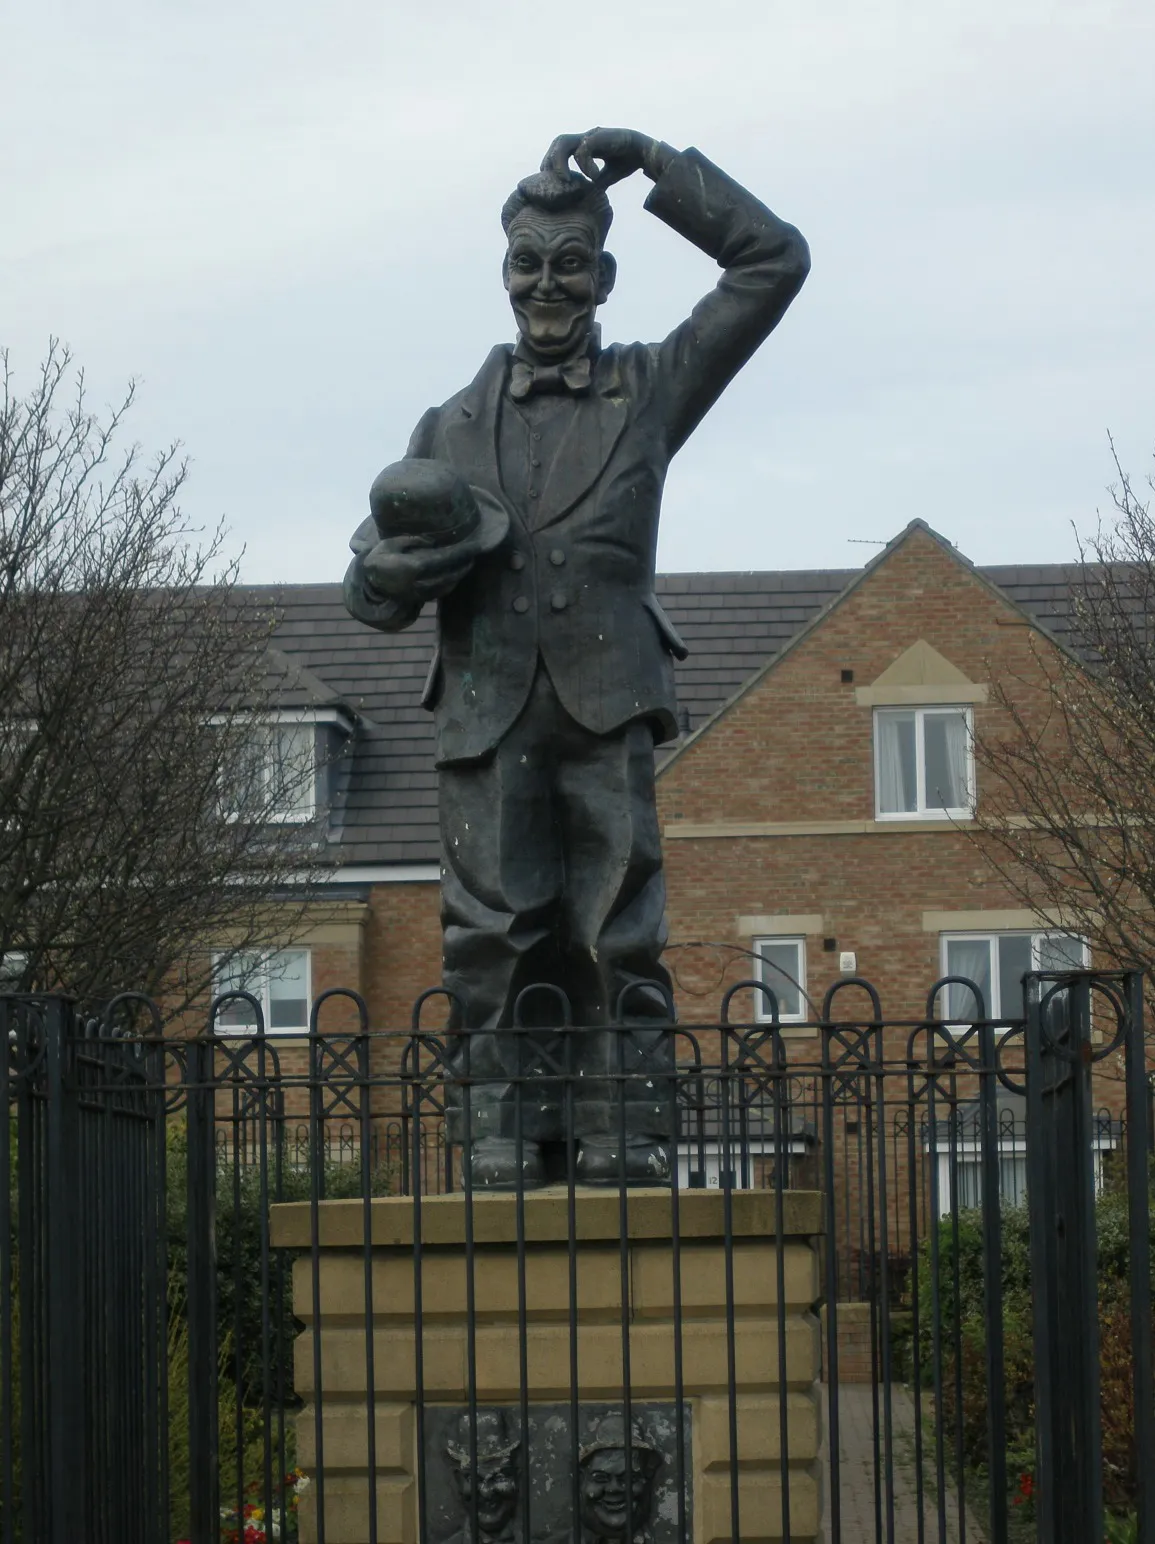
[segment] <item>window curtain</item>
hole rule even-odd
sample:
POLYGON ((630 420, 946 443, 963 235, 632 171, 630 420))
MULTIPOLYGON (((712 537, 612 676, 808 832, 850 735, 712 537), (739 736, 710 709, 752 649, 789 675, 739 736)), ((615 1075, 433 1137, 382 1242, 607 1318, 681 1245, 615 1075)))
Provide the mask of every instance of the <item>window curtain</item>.
POLYGON ((915 718, 913 713, 882 712, 876 715, 876 729, 878 748, 878 808, 880 813, 915 812, 917 805, 915 718))
POLYGON ((961 712, 927 712, 924 716, 926 803, 928 809, 963 809, 969 805, 967 768, 968 728, 966 713, 961 712))
MULTIPOLYGON (((946 953, 946 974, 965 977, 974 982, 982 994, 986 1013, 990 1015, 998 1010, 992 1003, 991 943, 989 938, 948 938, 946 953)), ((947 990, 947 1017, 959 1020, 968 1020, 977 1016, 979 1010, 973 993, 962 985, 953 984, 947 990)))
POLYGON ((949 786, 945 791, 948 808, 963 808, 969 804, 967 770, 968 733, 966 713, 942 715, 945 735, 946 762, 949 786))

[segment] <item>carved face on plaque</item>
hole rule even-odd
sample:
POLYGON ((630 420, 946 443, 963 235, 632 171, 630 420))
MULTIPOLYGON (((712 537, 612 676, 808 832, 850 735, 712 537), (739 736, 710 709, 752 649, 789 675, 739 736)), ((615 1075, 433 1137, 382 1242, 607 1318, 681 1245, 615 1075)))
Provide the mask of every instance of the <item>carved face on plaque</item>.
POLYGON ((446 1444, 446 1453, 452 1462, 456 1488, 466 1519, 472 1519, 475 1503, 478 1529, 481 1539, 499 1539, 511 1529, 519 1508, 519 1488, 515 1456, 520 1446, 519 1440, 510 1438, 503 1411, 479 1411, 476 1420, 476 1464, 473 1459, 469 1414, 464 1413, 446 1444))
POLYGON ((585 1540, 613 1540, 627 1544, 645 1531, 651 1517, 654 1478, 663 1461, 662 1456, 635 1422, 631 1428, 630 1452, 627 1459, 624 1423, 620 1416, 610 1415, 602 1420, 581 1452, 579 1489, 582 1535, 585 1540))

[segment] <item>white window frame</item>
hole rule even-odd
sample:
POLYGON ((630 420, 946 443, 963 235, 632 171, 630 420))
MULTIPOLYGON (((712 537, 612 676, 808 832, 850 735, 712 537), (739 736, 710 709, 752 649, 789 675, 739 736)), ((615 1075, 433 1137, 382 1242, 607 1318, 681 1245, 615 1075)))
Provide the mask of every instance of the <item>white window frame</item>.
MULTIPOLYGON (((777 971, 766 972, 762 948, 767 945, 792 945, 796 947, 798 964, 796 978, 799 995, 799 1011, 792 1013, 782 1011, 780 1006, 779 1021, 783 1025, 805 1023, 809 1017, 807 1010, 807 972, 806 939, 804 935, 794 934, 772 935, 766 934, 752 940, 753 952, 758 956, 758 976, 780 1001, 781 994, 774 982, 782 980, 777 971)), ((773 1018, 763 992, 754 993, 756 1000, 755 1018, 757 1022, 770 1023, 773 1018)))
POLYGON ((872 718, 875 820, 889 822, 940 820, 973 820, 976 798, 976 784, 973 748, 973 708, 963 704, 925 706, 911 705, 875 707, 872 718), (967 797, 966 804, 956 807, 926 806, 926 785, 925 721, 927 717, 964 714, 967 740, 965 773, 967 797), (913 714, 915 727, 916 807, 913 811, 883 811, 880 806, 881 775, 880 724, 882 720, 896 714, 913 714))
MULTIPOLYGON (((269 715, 255 716, 240 721, 246 730, 255 733, 265 732, 271 736, 283 729, 310 732, 312 754, 312 776, 300 792, 302 796, 307 792, 307 800, 302 797, 301 802, 290 809, 263 808, 260 818, 260 824, 307 824, 317 816, 317 715, 281 712, 269 715)), ((270 755, 261 762, 263 785, 268 790, 275 763, 270 755)), ((229 789, 222 791, 226 802, 225 817, 227 821, 239 821, 245 818, 243 811, 228 807, 229 789)), ((217 716, 210 720, 210 725, 235 724, 239 721, 217 716)))
POLYGON ((1089 965, 1089 946, 1087 940, 1060 927, 1035 929, 954 930, 940 934, 940 971, 943 976, 950 974, 948 962, 948 944, 953 941, 977 942, 984 941, 988 944, 990 963, 991 1000, 985 1004, 989 1018, 995 1019, 1007 1017, 1004 1010, 998 940, 1008 937, 1029 937, 1031 941, 1031 970, 1040 970, 1039 957, 1041 940, 1058 936, 1081 945, 1084 969, 1089 965))
MULTIPOLYGON (((940 1219, 950 1217, 953 1206, 953 1172, 955 1168, 973 1168, 981 1185, 981 1145, 976 1139, 958 1140, 953 1156, 948 1141, 934 1146, 924 1142, 924 1150, 929 1158, 936 1163, 938 1172, 938 1198, 940 1219)), ((1019 1205, 1025 1203, 1027 1192, 1027 1135, 1025 1130, 1012 1137, 1000 1137, 998 1144, 1000 1168, 1000 1198, 1004 1204, 1019 1205), (1017 1175, 1014 1194, 1008 1195, 1002 1184, 1002 1165, 1009 1161, 1022 1166, 1020 1179, 1017 1175)), ((1100 1134, 1092 1139, 1093 1179, 1095 1194, 1101 1194, 1103 1183, 1103 1154, 1117 1149, 1119 1143, 1113 1136, 1100 1134)))
MULTIPOLYGON (((260 1002, 266 1036, 300 1036, 309 1033, 308 1017, 313 998, 312 987, 312 949, 304 945, 292 945, 285 948, 260 951, 261 957, 245 989, 260 1002), (284 953, 304 954, 305 960, 305 1019, 302 1025, 272 1027, 269 963, 278 955, 284 953)), ((221 994, 219 975, 222 965, 229 966, 236 960, 236 954, 223 951, 213 951, 212 962, 213 998, 221 994)), ((256 1032, 254 1026, 222 1024, 218 1018, 214 1027, 217 1035, 251 1039, 256 1032)))

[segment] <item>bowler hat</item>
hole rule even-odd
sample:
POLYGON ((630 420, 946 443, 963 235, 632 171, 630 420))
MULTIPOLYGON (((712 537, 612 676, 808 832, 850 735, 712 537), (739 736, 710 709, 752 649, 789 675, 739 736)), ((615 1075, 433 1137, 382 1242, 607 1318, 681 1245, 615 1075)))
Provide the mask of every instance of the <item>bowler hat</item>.
MULTIPOLYGON (((597 1452, 625 1450, 626 1445, 625 1422, 621 1413, 611 1412, 600 1419, 594 1426, 588 1440, 579 1448, 579 1461, 582 1465, 597 1452)), ((636 1418, 630 1422, 630 1450, 641 1465, 644 1473, 652 1475, 664 1460, 661 1451, 645 1434, 636 1418)))
MULTIPOLYGON (((491 1410, 477 1410, 475 1420, 477 1462, 486 1464, 506 1459, 520 1447, 520 1439, 509 1432, 505 1411, 499 1408, 491 1410)), ((459 1467, 471 1467, 471 1420, 469 1412, 463 1412, 456 1421, 446 1442, 446 1452, 459 1467)))
POLYGON ((435 460, 409 457, 388 466, 375 478, 369 494, 370 512, 380 539, 416 538, 420 544, 432 547, 459 547, 465 553, 484 554, 500 544, 509 529, 509 514, 501 500, 485 489, 470 486, 445 463, 435 460))

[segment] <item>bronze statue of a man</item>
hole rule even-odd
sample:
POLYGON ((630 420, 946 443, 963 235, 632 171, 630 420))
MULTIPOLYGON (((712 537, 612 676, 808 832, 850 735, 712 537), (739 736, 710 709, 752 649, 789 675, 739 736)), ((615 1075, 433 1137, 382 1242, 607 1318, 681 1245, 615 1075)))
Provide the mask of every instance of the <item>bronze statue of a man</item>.
MULTIPOLYGON (((435 713, 443 858, 444 983, 460 998, 468 1043, 472 1183, 533 1186, 550 1176, 560 1142, 576 1140, 577 1177, 585 1183, 664 1182, 670 1174, 671 1106, 646 1076, 614 1085, 614 1072, 645 1073, 668 1021, 663 878, 654 786, 654 746, 677 735, 673 663, 687 652, 653 592, 661 492, 669 462, 725 387, 780 320, 807 275, 810 257, 803 237, 694 149, 681 152, 634 130, 599 129, 555 139, 538 173, 522 181, 501 212, 508 243, 502 271, 518 330, 516 345, 495 347, 470 385, 420 419, 403 461, 377 479, 371 519, 357 533, 344 594, 353 616, 385 631, 408 626, 427 602, 438 603, 438 647, 422 700, 435 713), (654 184, 645 207, 721 264, 720 282, 661 343, 602 346, 595 312, 612 291, 617 264, 604 246, 612 215, 605 189, 640 169, 654 184), (544 982, 561 986, 584 1033, 567 1053, 579 1078, 570 1131, 560 1081, 542 1078, 518 1103, 520 1079, 536 1072, 534 1044, 507 1032, 522 989, 544 982), (620 1005, 632 1027, 625 1045, 604 1029, 620 1005), (623 1145, 616 1089, 625 1086, 629 1111, 623 1145)), ((521 1022, 558 1023, 556 1006, 540 995, 525 1003, 521 1022)))

